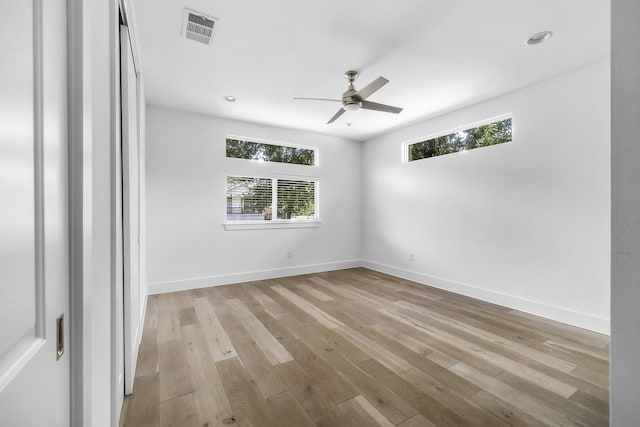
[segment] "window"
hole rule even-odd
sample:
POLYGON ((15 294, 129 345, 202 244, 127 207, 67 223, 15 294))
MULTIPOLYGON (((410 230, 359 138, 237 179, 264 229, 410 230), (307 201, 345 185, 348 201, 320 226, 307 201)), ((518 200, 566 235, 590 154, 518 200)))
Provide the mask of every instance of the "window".
POLYGON ((314 166, 316 163, 316 154, 315 149, 281 145, 230 138, 226 138, 226 157, 233 158, 274 162, 314 166))
POLYGON ((277 181, 277 212, 278 218, 287 219, 315 219, 315 182, 311 181, 297 180, 289 180, 281 179, 277 181))
POLYGON ((227 220, 271 220, 272 193, 272 183, 271 179, 248 177, 227 176, 227 220))
POLYGON ((227 221, 252 221, 256 222, 280 220, 316 220, 316 181, 257 177, 227 176, 227 221), (277 210, 273 211, 273 206, 277 206, 277 210))
POLYGON ((226 219, 224 226, 226 230, 247 229, 280 228, 318 227, 318 177, 311 174, 319 169, 306 167, 318 165, 318 149, 313 147, 303 147, 232 136, 226 136, 226 153, 228 169, 226 175, 226 219))
POLYGON ((508 118, 479 126, 467 129, 407 145, 407 161, 413 161, 447 154, 470 150, 478 148, 512 141, 512 119, 508 118))

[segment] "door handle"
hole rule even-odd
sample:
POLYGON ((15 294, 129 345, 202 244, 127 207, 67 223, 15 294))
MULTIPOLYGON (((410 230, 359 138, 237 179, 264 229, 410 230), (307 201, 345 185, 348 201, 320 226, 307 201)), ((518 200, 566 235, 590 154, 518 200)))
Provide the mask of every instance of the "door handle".
POLYGON ((56 347, 57 361, 61 358, 64 353, 64 314, 61 314, 56 321, 56 347))

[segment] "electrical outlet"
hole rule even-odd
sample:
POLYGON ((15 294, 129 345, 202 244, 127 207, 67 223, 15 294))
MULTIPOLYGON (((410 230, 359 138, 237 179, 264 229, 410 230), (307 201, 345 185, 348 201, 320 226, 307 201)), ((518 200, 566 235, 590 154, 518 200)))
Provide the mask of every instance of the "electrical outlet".
POLYGON ((287 250, 287 258, 292 258, 293 256, 292 250, 287 250))

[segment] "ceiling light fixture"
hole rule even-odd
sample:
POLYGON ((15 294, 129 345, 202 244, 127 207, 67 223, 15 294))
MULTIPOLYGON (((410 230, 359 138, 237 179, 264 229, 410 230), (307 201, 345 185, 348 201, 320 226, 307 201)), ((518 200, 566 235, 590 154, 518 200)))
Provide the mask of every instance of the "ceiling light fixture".
POLYGON ((360 102, 347 102, 349 103, 345 103, 342 108, 346 111, 354 111, 359 109, 362 108, 362 103, 360 102))
POLYGON ((236 102, 236 98, 233 96, 224 96, 223 99, 228 102, 236 102))
POLYGON ((553 34, 551 31, 543 31, 535 34, 530 37, 526 42, 526 44, 531 45, 538 45, 551 38, 553 34))

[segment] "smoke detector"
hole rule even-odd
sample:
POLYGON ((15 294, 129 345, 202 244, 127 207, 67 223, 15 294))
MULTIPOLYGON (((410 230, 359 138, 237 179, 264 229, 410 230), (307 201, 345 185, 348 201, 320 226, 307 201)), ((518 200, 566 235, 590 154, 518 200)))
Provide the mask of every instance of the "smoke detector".
POLYGON ((184 18, 183 31, 182 33, 183 37, 205 44, 209 45, 213 34, 214 27, 217 25, 218 19, 190 9, 184 9, 184 18))

